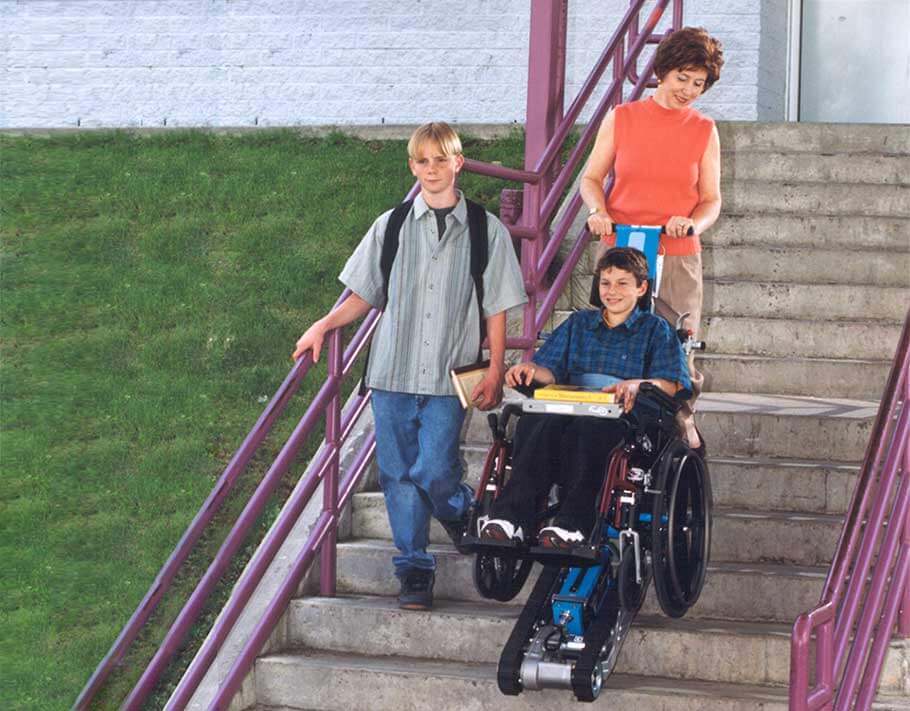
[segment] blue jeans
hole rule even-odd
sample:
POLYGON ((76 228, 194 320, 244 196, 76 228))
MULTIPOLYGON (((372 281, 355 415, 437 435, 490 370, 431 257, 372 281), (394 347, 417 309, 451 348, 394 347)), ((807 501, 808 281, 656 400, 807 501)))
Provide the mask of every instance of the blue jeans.
POLYGON ((461 482, 463 472, 459 455, 459 437, 465 413, 456 397, 423 395, 373 390, 372 397, 380 485, 383 491, 394 542, 400 553, 392 558, 396 575, 400 577, 410 568, 435 569, 435 559, 427 550, 431 514, 440 520, 458 520, 465 514, 473 498, 472 490, 461 482))

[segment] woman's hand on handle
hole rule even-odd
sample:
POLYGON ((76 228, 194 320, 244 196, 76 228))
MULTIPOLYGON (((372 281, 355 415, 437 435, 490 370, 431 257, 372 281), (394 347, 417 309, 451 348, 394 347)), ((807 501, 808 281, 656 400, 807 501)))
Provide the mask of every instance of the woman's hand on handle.
POLYGON ((671 216, 665 226, 665 232, 668 236, 680 238, 688 235, 692 230, 691 234, 695 234, 695 224, 693 220, 688 217, 680 216, 671 216))
POLYGON ((613 233, 613 221, 610 215, 604 211, 599 211, 590 215, 587 221, 588 228, 591 233, 599 237, 609 235, 613 233))

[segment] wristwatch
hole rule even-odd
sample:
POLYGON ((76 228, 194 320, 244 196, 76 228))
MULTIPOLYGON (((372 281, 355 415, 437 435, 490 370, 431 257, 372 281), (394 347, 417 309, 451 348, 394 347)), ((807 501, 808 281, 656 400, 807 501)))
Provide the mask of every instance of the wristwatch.
POLYGON ((600 208, 596 207, 591 207, 588 212, 590 217, 597 213, 601 211, 600 208))

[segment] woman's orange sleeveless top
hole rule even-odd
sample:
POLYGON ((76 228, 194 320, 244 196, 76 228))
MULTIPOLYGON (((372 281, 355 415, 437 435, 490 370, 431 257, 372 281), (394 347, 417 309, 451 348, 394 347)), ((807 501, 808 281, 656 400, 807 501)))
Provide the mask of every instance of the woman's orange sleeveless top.
MULTIPOLYGON (((650 98, 617 106, 615 110, 614 141, 616 152, 614 167, 615 181, 607 202, 607 209, 614 221, 621 224, 662 225, 673 215, 690 216, 699 201, 698 186, 699 166, 715 122, 692 108, 665 109, 650 98)), ((701 251, 699 235, 682 238, 661 238, 664 253, 671 256, 696 254, 701 251)), ((611 235, 606 241, 614 242, 611 235)))

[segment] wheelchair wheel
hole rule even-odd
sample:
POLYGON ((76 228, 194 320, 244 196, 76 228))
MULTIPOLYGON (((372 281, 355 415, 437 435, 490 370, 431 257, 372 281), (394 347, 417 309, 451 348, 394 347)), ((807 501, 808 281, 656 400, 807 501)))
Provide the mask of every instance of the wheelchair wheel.
POLYGON ((486 598, 504 602, 512 600, 521 590, 529 576, 533 561, 481 553, 475 556, 473 576, 474 584, 479 594, 486 598))
MULTIPOLYGON (((505 602, 514 598, 521 590, 529 576, 533 561, 523 561, 515 558, 479 553, 474 557, 473 580, 477 592, 485 598, 505 602)), ((505 469, 509 454, 509 445, 501 441, 494 441, 485 461, 477 502, 477 511, 485 515, 491 510, 495 492, 487 490, 491 484, 498 492, 505 485, 505 469)))
POLYGON ((704 584, 710 548, 711 508, 712 504, 710 480, 704 461, 679 440, 669 446, 660 460, 657 482, 658 493, 654 497, 652 516, 653 573, 658 600, 664 613, 671 617, 682 617, 697 600, 704 584))

